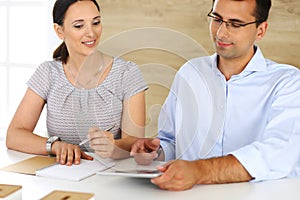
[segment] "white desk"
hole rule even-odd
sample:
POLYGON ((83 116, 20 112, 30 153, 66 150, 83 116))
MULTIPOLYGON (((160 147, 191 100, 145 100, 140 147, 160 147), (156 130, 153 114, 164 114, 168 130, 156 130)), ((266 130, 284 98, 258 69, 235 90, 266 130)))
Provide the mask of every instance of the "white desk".
MULTIPOLYGON (((66 181, 13 173, 0 171, 0 183, 5 184, 15 184, 23 186, 22 190, 23 200, 37 200, 54 190, 80 191, 85 192, 94 193, 96 200, 106 199, 115 200, 113 199, 139 200, 168 199, 172 200, 183 199, 192 200, 190 199, 213 200, 261 200, 300 200, 300 179, 286 179, 256 183, 246 183, 215 185, 198 185, 189 190, 180 192, 173 192, 160 190, 147 179, 101 176, 95 175, 79 182, 66 181)), ((30 155, 6 149, 4 146, 3 142, 0 142, 0 159, 1 157, 0 167, 3 167, 21 160, 26 159, 33 155, 30 155)))

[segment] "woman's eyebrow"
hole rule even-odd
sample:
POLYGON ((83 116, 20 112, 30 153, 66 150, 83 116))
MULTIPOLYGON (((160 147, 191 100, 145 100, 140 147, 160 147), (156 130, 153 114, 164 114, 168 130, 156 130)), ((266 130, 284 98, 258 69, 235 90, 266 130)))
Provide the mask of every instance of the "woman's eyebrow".
MULTIPOLYGON (((79 19, 75 20, 71 23, 74 24, 75 23, 82 22, 85 20, 83 19, 79 19)), ((93 20, 101 18, 100 14, 99 16, 94 17, 93 20)))

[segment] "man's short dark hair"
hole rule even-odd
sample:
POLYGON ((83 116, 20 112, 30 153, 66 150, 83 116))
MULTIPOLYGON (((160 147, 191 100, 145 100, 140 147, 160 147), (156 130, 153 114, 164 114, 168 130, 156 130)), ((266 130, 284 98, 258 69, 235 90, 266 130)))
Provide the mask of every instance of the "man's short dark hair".
MULTIPOLYGON (((261 23, 265 21, 267 21, 269 14, 269 13, 271 6, 271 0, 256 0, 256 9, 254 13, 253 14, 253 15, 259 23, 261 23)), ((232 0, 235 1, 244 1, 242 0, 232 0)), ((216 0, 213 0, 213 5, 215 1, 216 0)))
POLYGON ((267 21, 269 14, 269 13, 271 6, 271 0, 256 0, 256 10, 254 14, 255 17, 257 21, 262 22, 267 21))

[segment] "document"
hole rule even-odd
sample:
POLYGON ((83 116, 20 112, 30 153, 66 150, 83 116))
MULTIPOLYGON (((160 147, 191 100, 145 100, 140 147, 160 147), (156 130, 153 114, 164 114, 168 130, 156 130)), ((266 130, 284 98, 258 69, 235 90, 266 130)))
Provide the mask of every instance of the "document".
POLYGON ((81 163, 78 165, 74 165, 68 166, 59 164, 55 164, 38 170, 36 171, 36 175, 39 176, 51 178, 61 179, 73 181, 79 181, 93 175, 97 172, 105 170, 115 165, 114 164, 113 162, 101 162, 95 159, 93 161, 81 159, 81 163))

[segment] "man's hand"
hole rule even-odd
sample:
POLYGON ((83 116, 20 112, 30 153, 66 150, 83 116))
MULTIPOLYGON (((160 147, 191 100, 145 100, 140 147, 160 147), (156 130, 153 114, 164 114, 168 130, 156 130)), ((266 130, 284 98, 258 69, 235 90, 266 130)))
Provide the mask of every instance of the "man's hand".
POLYGON ((231 155, 226 156, 213 158, 201 160, 189 161, 179 160, 171 161, 164 165, 157 168, 164 174, 156 178, 152 179, 151 178, 151 182, 161 188, 161 189, 177 191, 184 190, 192 188, 195 184, 219 184, 226 183, 243 182, 248 181, 252 179, 252 177, 235 157, 231 155))
POLYGON ((133 156, 136 162, 141 165, 147 165, 151 164, 154 159, 157 158, 157 152, 160 146, 160 141, 159 139, 141 138, 143 139, 138 139, 132 146, 130 155, 133 156))
POLYGON ((156 185, 162 189, 174 191, 179 191, 189 189, 193 187, 198 182, 197 177, 195 173, 198 169, 197 170, 197 166, 194 162, 181 160, 174 160, 176 161, 171 161, 162 166, 158 167, 159 172, 160 171, 164 173, 163 174, 157 178, 151 179, 151 182, 156 185))

